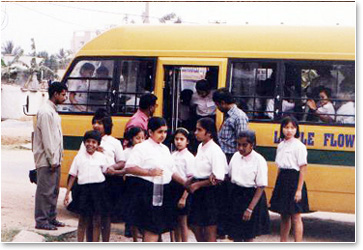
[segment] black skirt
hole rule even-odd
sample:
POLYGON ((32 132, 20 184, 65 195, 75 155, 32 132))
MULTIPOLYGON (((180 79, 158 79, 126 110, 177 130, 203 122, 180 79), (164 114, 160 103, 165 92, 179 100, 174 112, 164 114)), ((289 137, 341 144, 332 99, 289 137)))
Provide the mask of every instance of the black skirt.
POLYGON ((204 227, 218 224, 218 220, 219 212, 218 208, 219 206, 218 201, 219 201, 218 197, 217 188, 216 186, 209 186, 207 187, 203 187, 199 189, 192 194, 190 194, 191 198, 190 212, 188 218, 188 224, 191 225, 204 227))
POLYGON ((230 204, 230 212, 227 217, 227 221, 226 225, 227 233, 231 238, 236 239, 252 239, 257 236, 270 233, 270 222, 265 191, 256 205, 254 209, 250 220, 245 222, 242 218, 245 211, 248 207, 256 192, 257 188, 244 188, 230 182, 230 191, 229 196, 230 204))
POLYGON ((122 204, 123 200, 122 197, 124 193, 125 187, 123 176, 106 176, 106 197, 109 202, 110 206, 110 214, 112 222, 115 222, 122 221, 122 204))
POLYGON ((101 183, 95 183, 78 185, 78 201, 77 212, 82 215, 86 216, 99 215, 104 216, 109 214, 110 209, 110 205, 106 197, 106 186, 105 181, 101 183))
POLYGON ((186 189, 180 184, 172 180, 170 183, 171 188, 172 192, 172 196, 174 200, 174 204, 176 213, 176 216, 188 215, 190 211, 190 205, 191 195, 188 195, 187 200, 186 198, 186 203, 185 207, 181 209, 179 208, 178 207, 178 203, 180 199, 183 195, 186 189))
POLYGON ((277 213, 282 214, 290 215, 298 213, 306 213, 310 212, 309 207, 307 191, 305 181, 303 184, 302 193, 302 197, 301 201, 297 203, 294 199, 298 184, 300 172, 296 170, 292 169, 280 169, 272 195, 270 202, 270 210, 277 213))
POLYGON ((176 226, 175 213, 175 204, 173 201, 170 184, 163 185, 163 202, 162 206, 152 206, 153 187, 153 183, 138 177, 132 177, 128 176, 126 180, 126 191, 125 189, 123 212, 124 220, 130 225, 136 226, 140 229, 148 231, 157 234, 161 234, 165 232, 173 230, 176 226))

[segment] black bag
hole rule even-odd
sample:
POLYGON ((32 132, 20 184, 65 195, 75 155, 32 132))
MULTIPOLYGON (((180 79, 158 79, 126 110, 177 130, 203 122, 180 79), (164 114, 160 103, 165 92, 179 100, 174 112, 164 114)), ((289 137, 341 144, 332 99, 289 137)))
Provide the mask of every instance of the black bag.
POLYGON ((34 170, 30 170, 29 173, 29 178, 31 183, 33 183, 37 184, 37 169, 32 169, 34 170))

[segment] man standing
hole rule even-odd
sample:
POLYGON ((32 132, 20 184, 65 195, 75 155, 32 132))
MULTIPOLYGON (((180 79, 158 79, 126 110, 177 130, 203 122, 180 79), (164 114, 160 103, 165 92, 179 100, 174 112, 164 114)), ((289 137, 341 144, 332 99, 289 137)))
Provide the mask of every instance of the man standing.
POLYGON ((60 166, 62 158, 63 144, 63 139, 61 127, 61 119, 57 112, 56 106, 63 103, 65 101, 68 88, 65 84, 58 82, 54 82, 49 85, 48 91, 49 99, 40 108, 37 114, 37 121, 34 133, 33 150, 35 164, 37 171, 37 186, 35 198, 35 218, 36 224, 34 228, 48 230, 57 230, 57 227, 62 227, 66 225, 56 219, 57 214, 56 209, 59 191, 60 171, 60 166))
POLYGON ((126 126, 125 131, 132 127, 139 127, 147 131, 147 129, 148 119, 153 116, 157 106, 156 102, 157 98, 154 94, 148 93, 149 94, 145 94, 140 98, 139 107, 137 111, 131 118, 127 123, 126 126))
POLYGON ((236 106, 234 98, 227 88, 221 88, 214 92, 213 96, 213 100, 220 111, 224 113, 225 117, 222 125, 218 134, 218 137, 221 148, 226 155, 228 163, 231 159, 233 155, 237 150, 237 137, 240 132, 248 128, 248 118, 246 114, 240 109, 236 106))

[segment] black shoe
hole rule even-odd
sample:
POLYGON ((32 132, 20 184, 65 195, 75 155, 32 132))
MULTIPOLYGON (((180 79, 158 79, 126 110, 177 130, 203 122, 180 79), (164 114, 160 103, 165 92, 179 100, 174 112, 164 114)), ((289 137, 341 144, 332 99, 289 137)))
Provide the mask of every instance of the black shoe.
POLYGON ((65 223, 59 221, 55 219, 56 220, 50 221, 51 226, 52 225, 58 227, 64 227, 65 225, 65 223))
POLYGON ((55 225, 49 224, 39 224, 41 225, 36 225, 35 227, 36 229, 47 230, 57 230, 57 227, 55 225))

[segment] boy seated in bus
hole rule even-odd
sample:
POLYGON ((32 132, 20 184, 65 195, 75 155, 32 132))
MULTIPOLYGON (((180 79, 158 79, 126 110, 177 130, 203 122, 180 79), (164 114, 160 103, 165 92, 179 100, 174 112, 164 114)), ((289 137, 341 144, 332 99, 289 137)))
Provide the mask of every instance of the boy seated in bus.
MULTIPOLYGON (((109 80, 91 80, 90 83, 89 104, 93 106, 90 108, 94 111, 106 105, 107 92, 109 88, 110 82, 109 80)), ((105 78, 109 77, 109 72, 108 68, 102 65, 101 66, 97 68, 95 77, 98 78, 105 78)))
POLYGON ((196 91, 197 92, 192 95, 191 103, 191 107, 193 111, 195 111, 196 116, 196 120, 201 119, 199 118, 209 117, 215 120, 216 107, 212 97, 213 97, 213 92, 211 91, 211 87, 209 83, 206 79, 203 79, 196 82, 196 91))
POLYGON ((335 109, 331 101, 330 102, 331 96, 331 91, 329 88, 321 87, 320 91, 319 92, 319 97, 320 99, 317 105, 314 100, 310 98, 307 102, 307 105, 313 113, 316 116, 323 122, 334 122, 335 120, 335 109))
MULTIPOLYGON (((69 83, 69 98, 70 102, 72 105, 70 107, 70 111, 78 112, 82 112, 87 111, 87 103, 88 93, 87 93, 89 86, 89 80, 85 79, 78 79, 80 80, 75 80, 69 83)), ((83 64, 80 70, 79 75, 78 77, 82 77, 87 78, 92 77, 93 74, 95 69, 94 65, 90 63, 87 63, 83 64)))

